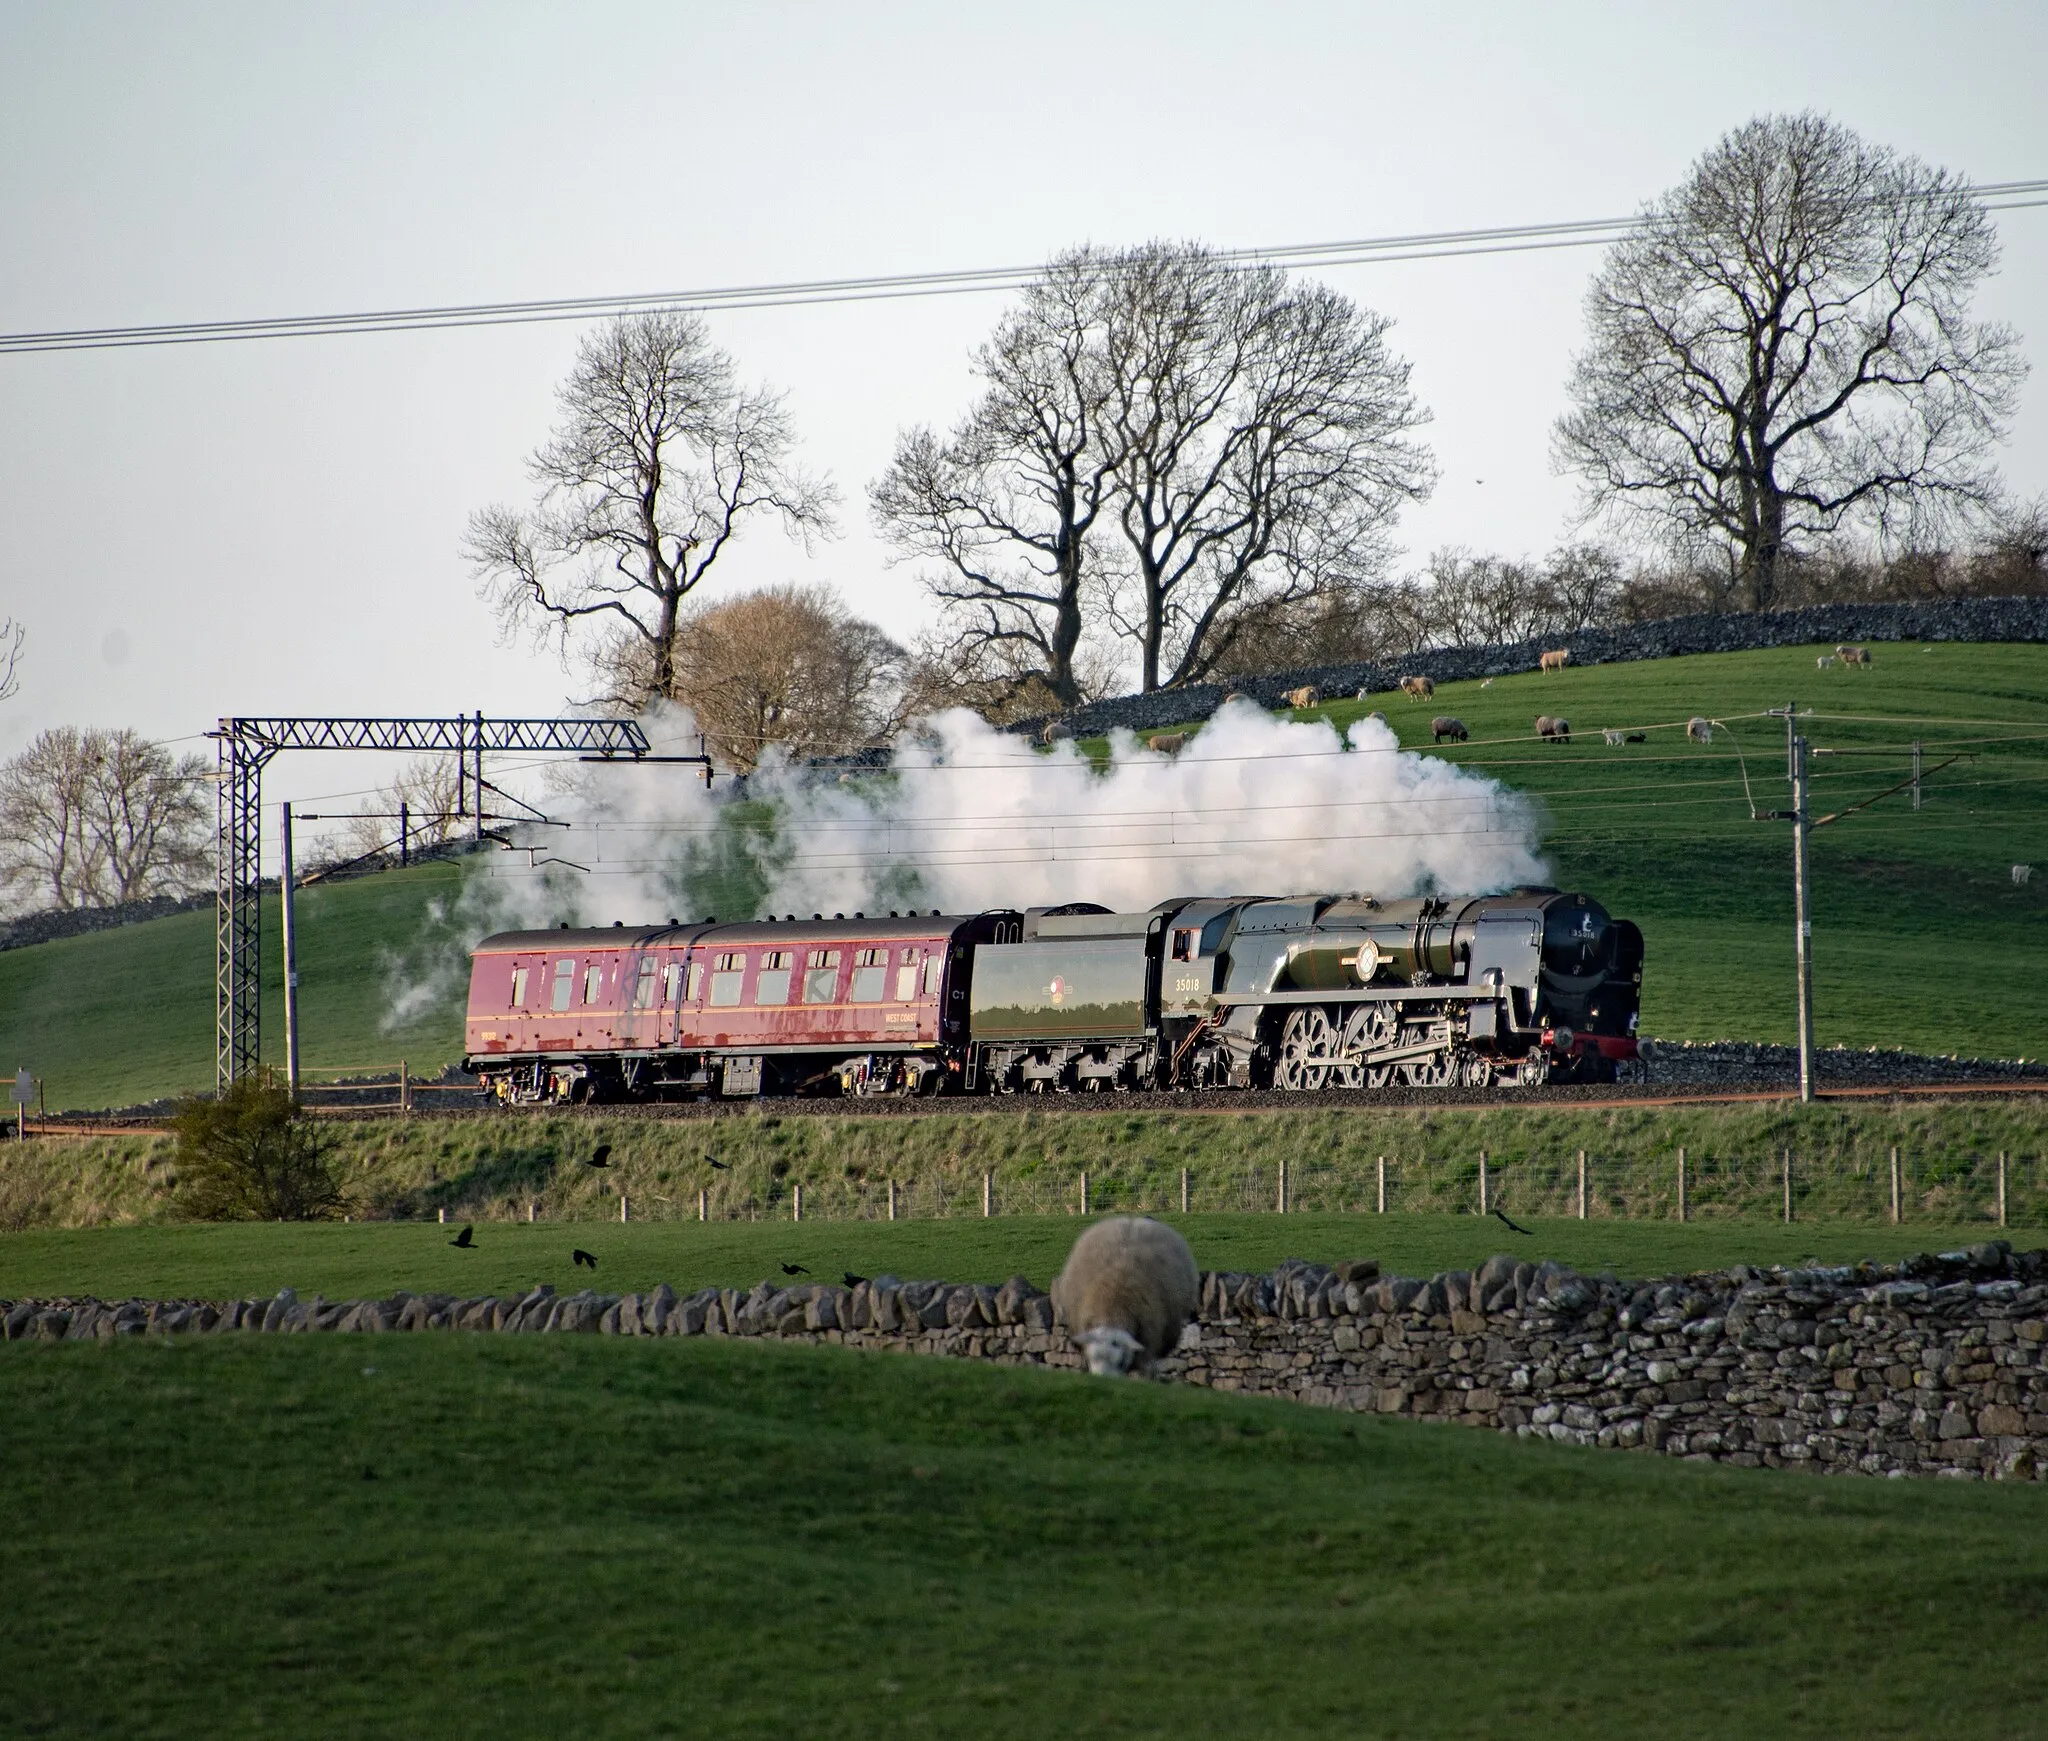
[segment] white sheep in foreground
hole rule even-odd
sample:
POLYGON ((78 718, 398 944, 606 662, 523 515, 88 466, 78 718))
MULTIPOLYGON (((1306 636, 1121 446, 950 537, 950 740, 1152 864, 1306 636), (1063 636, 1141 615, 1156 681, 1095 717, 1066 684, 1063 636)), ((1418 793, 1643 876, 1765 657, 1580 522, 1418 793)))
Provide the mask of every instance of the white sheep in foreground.
POLYGON ((1199 1273, 1192 1252, 1178 1231, 1149 1218, 1113 1217, 1094 1224, 1078 1238, 1051 1289, 1052 1299, 1075 1344, 1084 1351, 1091 1374, 1125 1376, 1171 1351, 1199 1306, 1199 1273))

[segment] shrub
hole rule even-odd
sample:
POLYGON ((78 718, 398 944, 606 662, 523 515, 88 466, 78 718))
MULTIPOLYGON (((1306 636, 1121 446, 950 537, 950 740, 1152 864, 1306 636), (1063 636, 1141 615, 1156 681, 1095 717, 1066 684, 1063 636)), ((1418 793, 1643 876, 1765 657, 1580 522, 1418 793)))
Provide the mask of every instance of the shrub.
POLYGON ((185 1101, 174 1116, 181 1202, 194 1218, 210 1220, 313 1220, 333 1214, 341 1204, 343 1194, 328 1165, 323 1140, 313 1120, 287 1090, 266 1079, 243 1077, 214 1099, 185 1101))

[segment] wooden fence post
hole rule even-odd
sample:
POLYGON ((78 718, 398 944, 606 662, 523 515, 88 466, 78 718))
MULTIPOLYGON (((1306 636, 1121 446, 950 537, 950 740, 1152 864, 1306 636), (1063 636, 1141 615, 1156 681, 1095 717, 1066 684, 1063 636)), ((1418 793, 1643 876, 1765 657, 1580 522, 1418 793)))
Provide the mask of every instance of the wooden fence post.
POLYGON ((1489 1191, 1488 1158, 1487 1152, 1483 1149, 1479 1151, 1479 1170, 1478 1174, 1479 1196, 1479 1213, 1483 1216, 1489 1212, 1489 1191))
POLYGON ((708 1188, 700 1188, 698 1196, 698 1210, 700 1223, 708 1221, 708 1188))
POLYGON ((1783 1174, 1783 1219, 1788 1225, 1794 1221, 1792 1176, 1793 1156, 1792 1150, 1788 1147, 1783 1150, 1782 1170, 1783 1174))
POLYGON ((1377 1159, 1377 1213, 1384 1215, 1387 1211, 1387 1190, 1386 1157, 1382 1153, 1377 1159))
POLYGON ((2001 1150, 1998 1155, 1997 1176, 1997 1223, 2002 1229, 2008 1225, 2007 1205, 2007 1178, 2008 1152, 2001 1150))
POLYGON ((408 1065, 406 1060, 401 1059, 399 1077, 399 1108, 402 1114, 409 1114, 412 1109, 412 1099, 408 1065))
POLYGON ((800 1223, 803 1218, 803 1192, 801 1183, 795 1183, 792 1189, 793 1221, 800 1223))
POLYGON ((530 1224, 535 1222, 537 1218, 536 1211, 537 1207, 536 1200, 529 1198, 527 1219, 530 1224))
POLYGON ((1677 1217, 1683 1224, 1688 1218, 1687 1180, 1686 1167, 1686 1149, 1681 1146, 1677 1152, 1677 1217))
POLYGON ((1589 1219, 1588 1168, 1587 1151, 1581 1148, 1578 1152, 1577 1218, 1583 1221, 1589 1219))
POLYGON ((1899 1151, 1895 1144, 1889 1150, 1890 1174, 1890 1221, 1895 1225, 1900 1223, 1902 1215, 1902 1181, 1899 1151))

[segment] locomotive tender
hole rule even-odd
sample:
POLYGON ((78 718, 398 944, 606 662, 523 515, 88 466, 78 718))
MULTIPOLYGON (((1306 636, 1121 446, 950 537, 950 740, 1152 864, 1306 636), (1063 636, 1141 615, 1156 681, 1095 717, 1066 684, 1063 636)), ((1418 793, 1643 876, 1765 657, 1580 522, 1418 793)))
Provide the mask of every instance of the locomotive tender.
POLYGON ((484 939, 473 953, 464 1063, 503 1101, 635 1100, 829 1093, 855 1096, 1188 1087, 1281 1089, 1474 1087, 1613 1080, 1618 1063, 1634 1058, 1643 951, 1641 932, 1585 895, 1531 887, 1496 896, 1377 901, 1368 895, 1173 899, 1140 914, 1082 904, 966 916, 920 915, 504 932, 484 939))

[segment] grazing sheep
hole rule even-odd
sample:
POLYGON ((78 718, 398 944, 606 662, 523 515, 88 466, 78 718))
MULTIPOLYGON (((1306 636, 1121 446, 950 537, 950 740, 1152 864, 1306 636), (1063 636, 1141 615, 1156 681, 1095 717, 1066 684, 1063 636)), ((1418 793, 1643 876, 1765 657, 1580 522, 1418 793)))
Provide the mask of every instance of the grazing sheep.
POLYGON ((1432 741, 1439 744, 1447 738, 1462 742, 1468 741, 1468 730, 1463 720, 1450 716, 1435 716, 1431 722, 1432 741))
POLYGON ((1039 735, 1041 743, 1048 746, 1056 742, 1070 740, 1074 735, 1071 727, 1064 721, 1049 721, 1042 727, 1039 735))
POLYGON ((1366 714, 1365 719, 1376 722, 1382 725, 1391 727, 1387 717, 1383 711, 1375 709, 1366 714))
POLYGON ((1710 721, 1700 716, 1694 716, 1688 722, 1686 728, 1688 739, 1703 744, 1711 744, 1713 737, 1713 727, 1710 721))
POLYGON ((1434 681, 1425 675, 1411 675, 1402 677, 1399 686, 1400 690, 1412 699, 1425 700, 1434 696, 1434 681))
POLYGON ((1305 685, 1283 693, 1282 700, 1285 707, 1294 710, 1305 710, 1318 706, 1321 699, 1319 690, 1313 685, 1305 685))
POLYGON ((1226 707, 1238 702, 1248 702, 1251 698, 1241 691, 1232 690, 1226 694, 1219 706, 1226 707))
POLYGON ((1171 755, 1179 752, 1187 742, 1189 733, 1182 732, 1150 735, 1146 741, 1147 748, 1153 751, 1171 755))
POLYGON ((1604 741, 1608 746, 1615 747, 1623 745, 1626 740, 1625 735, 1621 730, 1614 728, 1606 728, 1603 732, 1604 741))
POLYGON ((1091 1373, 1124 1376, 1171 1351, 1199 1306, 1199 1273, 1190 1248, 1178 1232, 1150 1218, 1112 1217, 1090 1227, 1077 1239, 1051 1289, 1052 1300, 1072 1340, 1085 1352, 1091 1373))
POLYGON ((1839 662, 1837 655, 1819 655, 1816 661, 1817 669, 1825 670, 1835 666, 1839 662))
POLYGON ((1538 736, 1546 740, 1569 743, 1570 739, 1570 723, 1566 718, 1544 715, 1536 717, 1535 728, 1538 736))
POLYGON ((1539 661, 1539 669, 1543 672, 1561 671, 1568 664, 1570 657, 1569 648, 1542 652, 1539 661))
POLYGON ((1493 677, 1487 677, 1481 681, 1479 687, 1483 690, 1492 686, 1495 680, 1493 677))
POLYGON ((1836 653, 1844 665, 1860 665, 1867 666, 1871 664, 1871 655, 1866 647, 1843 645, 1837 647, 1836 653))
POLYGON ((2014 863, 2011 868, 2011 880, 2015 886, 2023 886, 2029 882, 2033 868, 2032 864, 2014 863))

